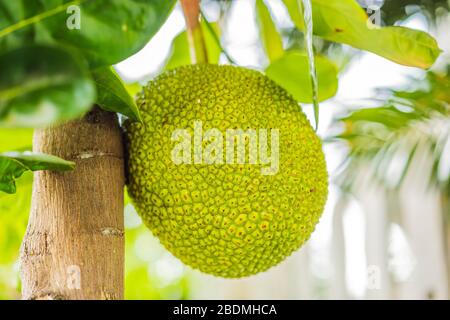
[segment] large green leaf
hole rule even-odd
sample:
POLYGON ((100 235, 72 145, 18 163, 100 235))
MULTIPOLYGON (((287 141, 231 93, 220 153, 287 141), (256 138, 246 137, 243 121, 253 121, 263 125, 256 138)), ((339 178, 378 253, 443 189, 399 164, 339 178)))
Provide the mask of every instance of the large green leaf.
MULTIPOLYGON (((190 51, 187 35, 186 31, 183 31, 175 37, 172 43, 171 49, 171 53, 167 61, 165 68, 168 69, 173 69, 180 66, 187 65, 191 64, 190 51)), ((211 31, 214 31, 216 35, 220 32, 217 23, 210 23, 211 30, 208 30, 207 21, 202 20, 201 26, 203 33, 207 50, 208 58, 208 63, 218 63, 221 53, 221 49, 213 35, 212 36, 211 31)))
MULTIPOLYGON (((376 26, 369 20, 365 11, 361 8, 356 0, 341 0, 337 1, 323 0, 312 0, 314 30, 314 34, 330 41, 347 44, 359 49, 369 51, 403 65, 424 68, 429 68, 434 63, 441 52, 435 39, 426 33, 421 31, 400 27, 382 27, 376 26)), ((294 23, 299 29, 304 30, 304 23, 301 14, 301 9, 297 0, 283 0, 289 12, 294 23)))
POLYGON ((0 55, 0 127, 36 127, 45 126, 77 117, 88 111, 95 101, 95 88, 84 63, 77 57, 65 50, 46 46, 37 45, 35 46, 23 47, 9 51, 0 55))
MULTIPOLYGON (((309 73, 308 58, 305 52, 297 51, 287 51, 284 56, 270 64, 266 70, 266 75, 288 91, 297 100, 304 103, 312 103, 312 86, 309 73)), ((323 101, 332 97, 335 95, 338 87, 338 70, 335 64, 325 57, 316 55, 315 59, 318 81, 318 95, 319 101, 323 101)))
POLYGON ((166 19, 173 7, 175 0, 77 0, 43 0, 39 1, 19 0, 0 0, 0 28, 0 49, 16 44, 20 40, 20 35, 30 38, 30 34, 34 35, 33 39, 40 43, 54 42, 63 45, 76 47, 84 52, 89 59, 92 67, 97 67, 115 64, 140 50, 159 29, 166 19), (74 23, 77 19, 80 23, 78 29, 74 23))
POLYGON ((0 191, 8 193, 15 193, 16 189, 15 180, 21 176, 26 171, 50 170, 55 171, 63 171, 72 170, 75 165, 73 162, 67 161, 57 157, 49 155, 37 153, 27 152, 20 153, 18 152, 9 152, 0 154, 0 191))
POLYGON ((141 121, 140 113, 133 99, 130 95, 119 77, 111 67, 101 67, 93 71, 92 74, 97 87, 97 104, 103 109, 109 111, 120 113, 136 121, 141 121))
POLYGON ((273 61, 279 58, 284 54, 283 45, 281 37, 274 24, 270 13, 263 0, 256 0, 256 5, 258 20, 261 36, 264 46, 265 50, 270 61, 273 61))

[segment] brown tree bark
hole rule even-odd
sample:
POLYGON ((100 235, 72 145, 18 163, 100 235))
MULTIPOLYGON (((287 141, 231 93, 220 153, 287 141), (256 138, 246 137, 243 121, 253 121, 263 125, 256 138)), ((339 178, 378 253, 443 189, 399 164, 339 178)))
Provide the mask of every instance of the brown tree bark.
POLYGON ((123 210, 124 163, 122 137, 116 115, 101 110, 96 107, 83 118, 54 128, 36 130, 33 145, 34 151, 55 155, 76 162, 75 171, 62 173, 45 171, 35 173, 31 210, 27 230, 21 249, 21 261, 22 295, 24 299, 123 299, 124 279, 124 233, 123 210))

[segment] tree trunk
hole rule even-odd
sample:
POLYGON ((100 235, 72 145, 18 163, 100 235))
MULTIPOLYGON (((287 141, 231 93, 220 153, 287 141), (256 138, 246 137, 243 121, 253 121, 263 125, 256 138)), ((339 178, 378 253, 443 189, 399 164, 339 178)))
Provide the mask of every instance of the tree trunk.
POLYGON ((54 128, 35 131, 33 146, 34 151, 55 155, 76 162, 75 171, 62 173, 45 171, 37 172, 34 180, 31 211, 27 231, 21 247, 21 263, 22 295, 24 299, 123 299, 124 279, 124 233, 123 212, 124 162, 122 138, 116 115, 101 110, 96 107, 82 119, 70 122, 54 128))

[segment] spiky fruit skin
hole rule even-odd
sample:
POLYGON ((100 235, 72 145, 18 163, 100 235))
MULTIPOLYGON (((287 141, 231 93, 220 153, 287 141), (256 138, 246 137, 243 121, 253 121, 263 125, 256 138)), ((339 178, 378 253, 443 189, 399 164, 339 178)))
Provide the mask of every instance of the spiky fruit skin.
POLYGON ((264 271, 279 263, 297 249, 309 238, 323 210, 327 198, 328 178, 321 143, 299 106, 286 91, 258 72, 238 67, 210 65, 190 65, 164 73, 145 87, 138 97, 137 101, 144 123, 127 123, 126 128, 129 179, 128 190, 138 212, 145 223, 166 248, 187 265, 213 275, 232 278, 244 277, 264 271), (274 175, 261 175, 261 164, 175 164, 170 155, 175 143, 171 139, 173 130, 187 127, 192 133, 194 121, 202 121, 204 130, 216 128, 223 132, 230 128, 279 128, 279 172, 274 175))

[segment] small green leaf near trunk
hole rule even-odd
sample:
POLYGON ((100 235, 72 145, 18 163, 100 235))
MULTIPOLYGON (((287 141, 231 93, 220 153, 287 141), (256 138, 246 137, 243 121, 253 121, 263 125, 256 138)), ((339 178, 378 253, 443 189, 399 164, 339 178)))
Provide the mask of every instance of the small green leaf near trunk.
POLYGON ((46 170, 57 171, 66 171, 74 169, 75 163, 61 159, 55 156, 45 154, 28 152, 19 153, 19 152, 0 153, 0 191, 8 193, 15 193, 16 189, 15 180, 21 176, 24 172, 29 170, 32 171, 46 170))

